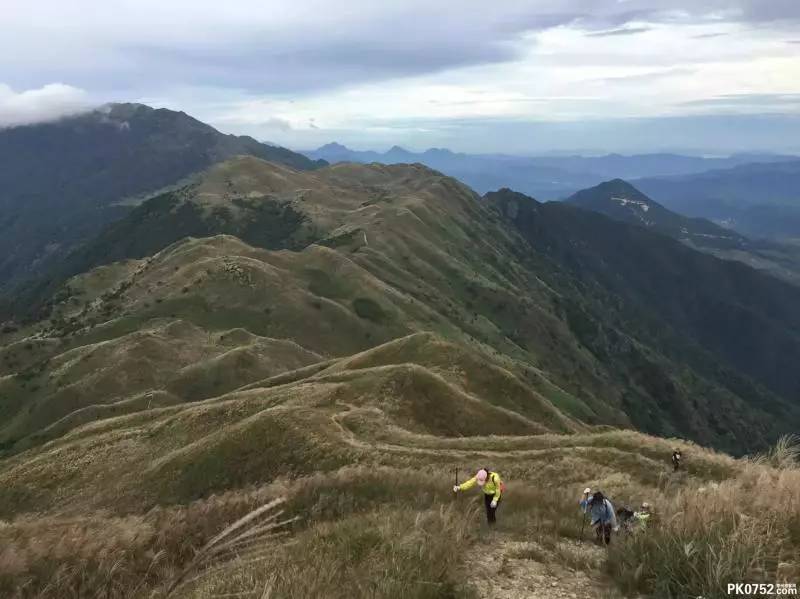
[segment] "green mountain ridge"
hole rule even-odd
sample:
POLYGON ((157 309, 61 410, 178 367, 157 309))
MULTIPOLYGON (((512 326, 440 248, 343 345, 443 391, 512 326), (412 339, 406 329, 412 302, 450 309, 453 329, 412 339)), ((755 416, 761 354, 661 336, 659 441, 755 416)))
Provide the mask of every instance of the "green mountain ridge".
POLYGON ((669 177, 648 177, 636 181, 636 185, 651 197, 670 209, 692 216, 708 218, 721 223, 753 238, 762 238, 775 240, 794 239, 800 238, 800 159, 771 163, 767 162, 739 165, 732 168, 711 170, 707 172, 669 177))
MULTIPOLYGON (((185 322, 213 335, 240 328, 266 339, 286 339, 324 360, 338 359, 416 332, 429 331, 488 356, 565 416, 594 425, 634 426, 651 433, 683 436, 738 452, 761 446, 797 422, 797 379, 791 365, 800 351, 797 289, 743 266, 700 254, 663 236, 564 205, 541 204, 511 191, 488 195, 485 201, 456 181, 420 165, 389 166, 341 164, 305 173, 244 156, 215 166, 192 185, 146 202, 65 261, 66 269, 52 276, 50 291, 78 272, 45 306, 46 323, 20 333, 38 339, 27 357, 22 339, 4 350, 6 378, 0 387, 13 423, 0 430, 0 439, 10 448, 26 447, 52 423, 35 414, 65 417, 85 404, 142 406, 133 393, 153 392, 181 403, 209 395, 175 394, 157 368, 127 395, 56 376, 61 353, 118 340, 127 349, 135 332, 163 319, 185 322), (38 407, 23 418, 19 406, 32 402, 38 407), (748 342, 741 344, 731 326, 740 327, 748 342), (82 398, 79 388, 96 389, 82 398)), ((240 379, 241 386, 254 382, 249 374, 240 379)), ((113 372, 116 365, 98 367, 113 372)))
POLYGON ((488 576, 502 589, 541 596, 618 597, 607 575, 632 596, 711 596, 759 568, 766 580, 782 580, 798 571, 796 505, 797 471, 783 465, 787 450, 756 460, 737 460, 700 447, 686 438, 741 453, 761 449, 800 422, 795 392, 800 290, 739 263, 716 259, 664 235, 565 204, 543 204, 508 189, 482 198, 462 183, 420 165, 336 165, 305 172, 243 155, 212 166, 190 183, 142 203, 73 253, 37 288, 41 320, 0 328, 0 595, 25 597, 204 598, 222 596, 334 597, 479 597, 488 576), (583 542, 576 496, 587 485, 611 494, 616 506, 654 502, 659 520, 647 533, 619 537, 608 551, 583 542), (489 533, 476 523, 484 499, 450 491, 454 481, 488 463, 508 482, 497 528, 489 533), (669 454, 678 445, 686 453, 683 472, 668 471, 669 454), (239 530, 231 550, 202 554, 232 530, 239 530), (689 559, 710 564, 685 578, 671 575, 689 559), (273 522, 285 538, 260 536, 273 522), (633 428, 673 437, 654 438, 633 428), (719 560, 735 564, 720 573, 719 560))
POLYGON ((704 218, 691 218, 667 209, 644 194, 631 184, 620 179, 616 179, 576 193, 566 200, 570 204, 599 213, 624 223, 644 227, 675 239, 691 247, 724 259, 738 261, 792 283, 800 285, 800 254, 794 247, 765 240, 751 240, 731 229, 722 227, 704 218))
POLYGON ((0 291, 5 291, 46 271, 72 249, 95 235, 107 224, 123 217, 135 203, 164 188, 184 184, 187 179, 217 162, 242 154, 252 155, 300 169, 313 169, 323 164, 282 148, 262 144, 251 138, 223 134, 184 113, 136 104, 112 104, 90 112, 49 123, 0 129, 0 242, 0 291))
POLYGON ((689 218, 668 210, 642 193, 632 185, 620 179, 615 179, 575 193, 565 201, 579 207, 601 213, 615 220, 648 228, 700 248, 727 249, 737 248, 742 249, 748 247, 748 240, 743 236, 733 231, 721 227, 705 219, 699 218, 689 218))

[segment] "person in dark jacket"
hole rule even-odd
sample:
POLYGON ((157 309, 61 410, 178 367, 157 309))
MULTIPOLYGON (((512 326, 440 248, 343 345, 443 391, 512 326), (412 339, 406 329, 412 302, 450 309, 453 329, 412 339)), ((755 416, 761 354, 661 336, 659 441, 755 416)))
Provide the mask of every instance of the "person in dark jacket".
POLYGON ((675 449, 672 455, 671 461, 673 466, 673 471, 676 472, 680 470, 681 466, 681 461, 682 457, 680 449, 675 449))

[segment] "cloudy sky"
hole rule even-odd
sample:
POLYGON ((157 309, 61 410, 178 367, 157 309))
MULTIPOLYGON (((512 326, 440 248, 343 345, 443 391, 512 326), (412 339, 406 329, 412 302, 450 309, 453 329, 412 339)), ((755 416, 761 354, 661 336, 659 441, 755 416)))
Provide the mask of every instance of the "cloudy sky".
POLYGON ((247 134, 294 148, 310 148, 334 140, 362 149, 382 149, 397 143, 416 150, 439 145, 470 152, 623 151, 677 150, 703 152, 800 151, 800 0, 501 0, 496 2, 420 0, 225 0, 4 0, 0 13, 0 126, 39 122, 110 101, 138 101, 188 112, 226 132, 247 134))

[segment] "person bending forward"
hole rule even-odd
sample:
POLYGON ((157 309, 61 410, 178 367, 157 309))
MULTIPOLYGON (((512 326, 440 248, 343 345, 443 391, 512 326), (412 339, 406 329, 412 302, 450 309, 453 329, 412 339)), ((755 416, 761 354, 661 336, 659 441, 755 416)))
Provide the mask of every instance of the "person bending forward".
POLYGON ((477 472, 475 476, 461 484, 453 487, 454 493, 467 490, 477 485, 481 488, 484 494, 484 498, 487 520, 490 527, 496 525, 496 511, 501 499, 504 485, 499 474, 486 468, 482 468, 477 472))

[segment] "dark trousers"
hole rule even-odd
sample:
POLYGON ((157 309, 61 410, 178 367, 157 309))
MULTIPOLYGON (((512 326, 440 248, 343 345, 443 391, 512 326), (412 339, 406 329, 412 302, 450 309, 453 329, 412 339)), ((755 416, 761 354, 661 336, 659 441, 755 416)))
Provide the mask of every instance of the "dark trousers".
POLYGON ((612 525, 609 523, 606 524, 598 523, 595 527, 596 534, 598 543, 608 545, 611 540, 612 525))
POLYGON ((493 526, 496 522, 496 511, 499 506, 499 500, 498 502, 498 506, 494 508, 491 507, 491 503, 493 499, 493 494, 484 494, 484 499, 487 518, 487 521, 490 526, 493 526))

